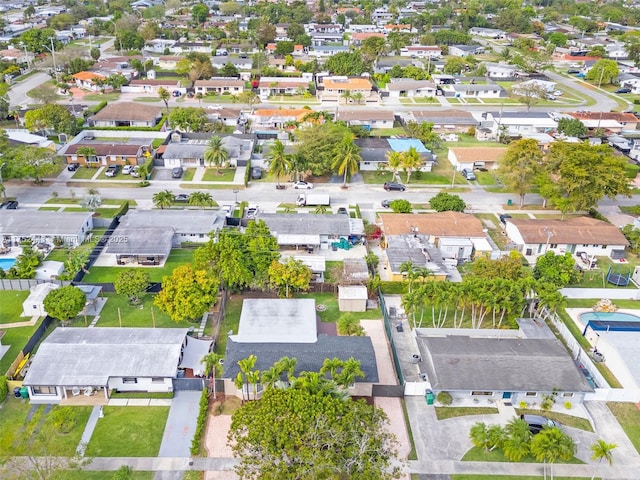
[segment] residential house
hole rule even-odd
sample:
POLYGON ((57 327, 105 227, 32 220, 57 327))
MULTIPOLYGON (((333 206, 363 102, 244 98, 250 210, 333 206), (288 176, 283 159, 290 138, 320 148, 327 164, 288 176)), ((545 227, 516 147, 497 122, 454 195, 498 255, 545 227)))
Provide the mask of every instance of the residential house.
POLYGON ((385 88, 388 93, 390 98, 399 98, 403 97, 410 98, 416 98, 433 97, 438 93, 435 85, 432 81, 426 80, 417 80, 401 78, 394 78, 388 83, 385 88))
POLYGON ((316 215, 304 213, 291 214, 287 213, 269 213, 259 212, 257 218, 264 221, 282 249, 288 249, 295 248, 327 250, 332 247, 332 243, 336 243, 342 241, 357 242, 361 240, 364 235, 364 225, 361 219, 353 219, 343 214, 334 214, 316 215))
POLYGON ((478 27, 471 27, 468 32, 471 35, 477 36, 494 39, 499 39, 504 38, 506 32, 502 30, 498 29, 478 27))
POLYGON ((408 122, 412 121, 420 124, 424 122, 429 123, 433 123, 433 130, 440 133, 448 133, 457 132, 461 133, 466 132, 472 127, 478 127, 479 121, 468 111, 452 109, 442 110, 424 110, 412 110, 401 113, 404 122, 408 122))
POLYGON ((536 87, 538 89, 542 92, 548 94, 552 94, 557 88, 557 83, 555 82, 538 79, 533 79, 525 81, 516 84, 512 87, 513 93, 518 94, 523 89, 536 87))
MULTIPOLYGON (((107 403, 110 391, 173 392, 173 379, 177 377, 178 368, 185 368, 185 363, 197 356, 189 352, 194 348, 203 355, 201 341, 187 335, 187 328, 90 328, 58 327, 40 345, 25 376, 23 385, 28 388, 31 403, 59 404, 70 397, 101 395, 107 403)), ((200 358, 188 366, 203 369, 200 358)), ((210 346, 211 341, 204 342, 210 346)))
POLYGON ((624 258, 624 251, 629 243, 618 227, 607 222, 588 217, 572 217, 565 220, 555 219, 531 219, 509 218, 506 223, 505 232, 517 250, 521 252, 529 262, 534 263, 538 256, 543 255, 548 251, 552 251, 557 254, 563 254, 567 252, 581 258, 583 253, 588 257, 599 256, 617 258, 624 258))
POLYGON ((485 62, 484 64, 487 69, 487 77, 494 79, 511 79, 517 77, 517 66, 501 63, 485 62))
POLYGON ((311 111, 306 109, 257 109, 250 116, 252 119, 252 129, 257 133, 266 131, 271 132, 285 127, 291 124, 304 121, 311 111))
POLYGON ((351 47, 339 45, 314 45, 308 52, 309 57, 322 58, 327 58, 335 55, 339 53, 349 52, 351 47))
POLYGON ((368 78, 362 77, 333 76, 329 77, 322 77, 322 84, 318 85, 317 94, 319 100, 323 102, 335 102, 339 103, 343 100, 342 96, 347 92, 352 96, 357 93, 362 96, 365 103, 377 103, 379 100, 379 95, 373 91, 373 86, 371 82, 368 78))
POLYGON ((372 37, 377 38, 385 38, 385 34, 381 32, 355 32, 350 35, 350 44, 356 47, 360 47, 365 40, 372 37))
POLYGON ((30 133, 27 129, 4 129, 8 139, 10 146, 25 145, 35 146, 41 148, 47 148, 54 151, 56 150, 56 144, 46 137, 30 133))
POLYGON ((504 146, 497 146, 493 147, 455 147, 449 148, 447 157, 453 167, 458 171, 465 169, 483 168, 492 169, 497 169, 499 162, 505 155, 508 148, 504 146))
POLYGON ((640 91, 640 76, 629 73, 622 73, 617 77, 621 87, 630 88, 634 94, 638 94, 640 91))
POLYGON ((186 93, 186 88, 181 86, 180 81, 173 79, 157 79, 146 78, 142 79, 134 79, 129 82, 129 84, 121 87, 121 93, 139 93, 158 94, 160 88, 163 88, 169 92, 178 91, 183 94, 186 93))
POLYGON ((631 113, 627 112, 567 112, 572 117, 578 119, 589 129, 595 129, 600 128, 608 130, 615 133, 619 133, 623 130, 636 130, 638 125, 638 118, 631 113))
POLYGON ((437 46, 414 45, 410 45, 400 49, 400 57, 423 58, 437 58, 442 56, 442 51, 441 47, 437 46))
MULTIPOLYGON (((255 368, 265 372, 284 356, 297 359, 294 375, 298 375, 302 372, 319 372, 325 359, 337 358, 344 361, 352 357, 360 362, 360 368, 364 374, 364 378, 357 378, 349 390, 350 395, 371 397, 373 385, 379 381, 374 348, 369 336, 337 336, 335 332, 319 334, 327 331, 317 319, 315 299, 244 299, 237 334, 229 336, 226 347, 223 377, 225 394, 252 398, 260 398, 264 388, 262 384, 245 385, 239 390, 234 381, 240 372, 238 361, 253 355, 257 358, 255 368)), ((286 388, 287 384, 284 375, 278 386, 286 388)))
POLYGON ((119 102, 117 103, 110 103, 88 119, 87 123, 91 126, 100 127, 155 127, 161 120, 163 111, 161 107, 131 102, 119 102))
POLYGON ((26 239, 30 239, 35 244, 41 244, 54 245, 54 241, 61 241, 65 245, 71 247, 79 246, 87 240, 93 227, 93 214, 89 212, 60 212, 17 209, 19 210, 3 210, 0 216, 0 245, 6 247, 17 246, 26 239))
MULTIPOLYGON (((208 133, 182 133, 174 132, 171 136, 171 141, 165 146, 161 154, 161 161, 163 166, 168 168, 181 167, 185 168, 205 166, 204 155, 210 141, 212 134, 208 133)), ((252 153, 255 141, 255 136, 248 134, 235 134, 231 135, 219 135, 222 140, 222 145, 228 153, 228 166, 234 167, 247 165, 252 153)))
POLYGON ((243 93, 244 89, 244 81, 234 78, 213 78, 209 80, 195 80, 194 85, 195 93, 205 95, 211 94, 218 95, 239 95, 243 93))
POLYGON ((107 76, 93 72, 83 71, 72 75, 73 80, 78 88, 80 88, 95 91, 100 91, 101 88, 97 82, 106 80, 107 76))
POLYGON ((322 32, 314 32, 310 34, 311 38, 311 48, 314 49, 310 51, 310 53, 317 50, 317 47, 323 48, 330 47, 336 47, 340 46, 343 48, 350 49, 346 44, 345 46, 344 33, 322 32))
POLYGON ((246 55, 245 58, 237 57, 221 56, 217 56, 211 57, 211 62, 213 67, 217 69, 222 69, 225 65, 229 63, 233 65, 239 71, 250 71, 252 68, 252 64, 253 60, 250 56, 246 55))
MULTIPOLYGON (((538 112, 534 111, 524 112, 516 112, 500 111, 498 112, 486 112, 481 114, 478 119, 480 120, 480 127, 488 129, 490 133, 484 140, 496 140, 500 135, 519 136, 525 133, 545 133, 557 130, 557 121, 552 115, 547 112, 538 112)), ((478 134, 482 133, 478 128, 478 134)))
POLYGON ((518 406, 522 402, 528 405, 541 404, 547 395, 556 395, 561 402, 569 401, 574 405, 580 405, 586 394, 594 390, 563 345, 545 325, 541 326, 530 319, 518 319, 520 330, 476 329, 472 336, 453 329, 416 329, 416 340, 419 351, 419 363, 420 377, 427 381, 434 394, 447 391, 456 400, 473 400, 476 404, 481 401, 491 404, 502 401, 518 406))
POLYGON ((308 92, 310 78, 306 77, 261 77, 258 86, 258 92, 261 99, 267 99, 273 95, 296 95, 302 93, 308 92))
MULTIPOLYGON (((173 46, 174 47, 177 41, 170 39, 164 39, 158 38, 146 42, 144 47, 144 51, 145 51, 157 54, 163 54, 167 48, 170 52, 173 46)), ((161 62, 163 57, 160 57, 161 62)))
POLYGON ((344 121, 350 126, 362 126, 370 130, 373 129, 381 129, 392 128, 394 125, 394 112, 385 110, 349 110, 339 109, 335 116, 336 120, 344 121))
POLYGON ((212 47, 209 42, 183 42, 177 41, 173 46, 169 47, 169 51, 178 54, 182 54, 194 52, 202 53, 211 54, 212 47))
POLYGON ((393 139, 369 137, 367 138, 360 138, 355 140, 356 145, 360 148, 360 154, 362 159, 360 163, 360 170, 367 171, 377 171, 381 168, 386 166, 388 162, 387 156, 390 151, 403 152, 408 150, 412 147, 416 149, 423 161, 420 171, 429 172, 437 160, 436 156, 429 151, 420 140, 414 139, 393 139))
POLYGON ((503 98, 507 96, 506 90, 498 84, 492 83, 486 84, 455 84, 442 88, 444 95, 448 97, 465 98, 503 98))
POLYGON ((484 53, 484 49, 482 46, 474 45, 450 45, 449 48, 449 55, 454 56, 460 57, 464 57, 476 55, 484 53))
POLYGON ((156 61, 159 68, 169 70, 173 70, 178 67, 176 66, 184 57, 177 55, 172 56, 168 55, 164 55, 159 57, 156 61))

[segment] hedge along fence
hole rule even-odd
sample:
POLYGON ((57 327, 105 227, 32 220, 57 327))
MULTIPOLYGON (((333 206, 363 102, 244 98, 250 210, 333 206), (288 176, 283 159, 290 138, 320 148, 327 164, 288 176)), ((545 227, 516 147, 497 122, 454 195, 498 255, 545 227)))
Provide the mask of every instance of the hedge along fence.
POLYGON ((247 187, 250 180, 251 170, 252 170, 251 165, 251 159, 249 159, 246 166, 244 178, 244 186, 247 187))
POLYGON ((203 434, 207 419, 209 402, 209 395, 208 391, 205 387, 202 391, 201 398, 199 402, 199 411, 196 428, 192 441, 190 451, 191 455, 198 455, 199 453, 203 434))
POLYGON ((114 216, 114 217, 118 217, 126 214, 130 208, 129 201, 125 201, 121 206, 114 216))
POLYGON ((86 118, 97 113, 107 106, 108 102, 105 100, 95 106, 91 107, 88 108, 84 113, 84 117, 86 118))

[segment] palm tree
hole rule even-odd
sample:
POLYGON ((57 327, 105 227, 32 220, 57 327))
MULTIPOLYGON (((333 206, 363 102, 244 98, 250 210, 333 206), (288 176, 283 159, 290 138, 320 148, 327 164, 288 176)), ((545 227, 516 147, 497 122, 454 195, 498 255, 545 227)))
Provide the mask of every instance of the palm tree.
POLYGON ((210 373, 212 379, 210 385, 210 390, 213 394, 214 400, 216 397, 216 388, 215 384, 217 373, 221 373, 222 367, 221 360, 223 360, 224 356, 214 352, 210 352, 202 358, 202 362, 204 362, 205 366, 205 373, 208 377, 210 373))
POLYGON ((550 470, 551 480, 553 480, 553 464, 559 460, 564 461, 570 460, 576 453, 577 447, 572 438, 557 427, 547 427, 535 436, 531 442, 530 448, 532 453, 538 461, 543 461, 550 464, 550 470))
POLYGON ((275 365, 270 368, 262 372, 261 381, 266 390, 267 389, 271 388, 275 388, 281 380, 281 376, 283 372, 275 365))
POLYGON ((324 205, 320 205, 316 207, 314 211, 315 214, 326 214, 328 210, 328 207, 324 205))
POLYGON ((335 356, 333 359, 325 358, 322 365, 320 369, 320 374, 325 375, 328 373, 328 379, 334 379, 339 370, 344 367, 344 362, 335 356))
POLYGON ((527 422, 517 417, 516 417, 507 423, 504 430, 505 436, 502 447, 505 457, 512 461, 517 462, 529 454, 530 450, 529 445, 532 435, 527 422))
POLYGON ((280 177, 285 174, 290 170, 290 166, 289 159, 285 152, 285 145, 279 140, 277 140, 270 149, 266 156, 266 157, 269 162, 269 173, 276 176, 277 182, 277 186, 280 187, 280 177))
POLYGON ((220 174, 220 167, 227 162, 229 155, 228 151, 223 147, 221 137, 217 136, 212 136, 204 153, 204 160, 209 166, 216 165, 217 173, 220 174))
POLYGON ((189 202, 188 200, 189 205, 202 207, 211 206, 213 205, 213 200, 211 195, 207 192, 193 192, 189 197, 189 202))
POLYGON ((486 424, 482 422, 478 422, 471 427, 469 434, 470 439, 475 447, 482 448, 487 452, 489 448, 488 437, 488 430, 486 424))
POLYGON ((294 173, 294 177, 295 181, 300 181, 300 173, 308 169, 308 160, 302 153, 298 153, 288 155, 289 169, 294 173))
MULTIPOLYGON (((613 443, 608 443, 602 439, 600 439, 595 443, 590 446, 592 453, 591 458, 599 463, 605 458, 610 466, 613 464, 613 460, 612 451, 617 448, 617 444, 613 443)), ((595 472, 591 479, 594 480, 595 476, 595 472)))
POLYGON ((351 357, 343 363, 342 371, 335 376, 334 380, 337 385, 342 387, 346 390, 353 384, 358 377, 362 378, 366 377, 365 376, 360 367, 360 361, 355 360, 353 357, 351 357))
POLYGON ((295 370, 297 365, 297 358, 291 358, 286 356, 281 358, 276 362, 275 366, 280 369, 287 374, 287 382, 292 383, 294 379, 295 370))
POLYGON ((93 212, 102 204, 102 200, 99 194, 88 193, 84 198, 82 203, 83 207, 87 209, 92 212, 93 212))
POLYGON ((487 432, 487 438, 489 450, 490 452, 496 448, 500 448, 504 440, 505 434, 503 427, 500 425, 495 424, 488 427, 487 432))
POLYGON ((352 95, 350 90, 344 90, 340 95, 340 97, 344 99, 346 105, 348 103, 351 98, 352 100, 352 95))
POLYGON ((158 90, 158 95, 160 99, 164 102, 167 112, 169 114, 169 110, 168 103, 171 96, 170 92, 166 89, 162 87, 161 86, 158 90))
POLYGON ((389 150, 386 156, 388 165, 392 172, 392 181, 397 181, 398 171, 402 166, 403 154, 400 152, 389 150))
POLYGON ((237 362, 240 368, 238 375, 235 381, 237 387, 240 382, 240 386, 237 388, 242 388, 242 400, 244 403, 244 390, 247 389, 247 399, 249 399, 249 376, 254 377, 251 374, 252 370, 255 366, 257 359, 256 355, 250 355, 248 358, 242 359, 237 362))
POLYGON ((408 184, 410 180, 411 173, 415 170, 419 169, 422 165, 423 161, 420 155, 414 147, 410 147, 407 151, 403 153, 401 162, 403 168, 407 174, 407 178, 406 183, 408 184))
POLYGON ((364 96, 362 92, 357 92, 353 94, 352 93, 351 97, 354 102, 359 105, 364 98, 364 96))
POLYGON ((333 159, 333 163, 332 168, 340 175, 344 175, 343 182, 343 188, 347 188, 347 178, 358 172, 361 157, 359 153, 359 149, 354 142, 354 138, 352 134, 346 134, 338 146, 337 152, 333 159))
POLYGON ((164 190, 153 195, 152 199, 156 207, 163 209, 173 206, 172 205, 175 201, 175 196, 172 192, 168 190, 164 190))

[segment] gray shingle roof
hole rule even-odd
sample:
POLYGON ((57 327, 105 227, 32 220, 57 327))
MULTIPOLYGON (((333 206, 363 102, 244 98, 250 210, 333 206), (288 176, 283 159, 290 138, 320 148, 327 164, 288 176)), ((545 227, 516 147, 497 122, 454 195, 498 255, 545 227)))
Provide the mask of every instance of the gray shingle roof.
POLYGON ((325 358, 337 358, 347 360, 352 357, 361 362, 361 369, 365 375, 364 379, 358 378, 359 382, 375 383, 379 381, 374 349, 370 337, 339 337, 320 335, 315 343, 306 343, 302 344, 288 343, 237 343, 230 339, 227 343, 225 358, 223 378, 235 378, 239 371, 238 361, 248 357, 253 354, 257 357, 256 370, 267 370, 282 357, 286 356, 297 359, 296 375, 303 371, 318 372, 325 358))
POLYGON ((300 214, 279 214, 263 213, 259 212, 258 218, 264 221, 269 228, 272 234, 286 235, 287 234, 320 234, 346 236, 352 233, 349 216, 337 214, 330 215, 300 214))
POLYGON ((178 234, 207 234, 212 231, 224 227, 224 215, 218 215, 217 211, 197 210, 168 210, 129 210, 126 215, 122 217, 120 225, 115 234, 118 235, 120 228, 127 229, 131 229, 149 227, 171 227, 178 234))
POLYGON ((137 227, 133 228, 119 227, 110 238, 106 252, 110 254, 139 255, 161 255, 168 256, 171 248, 174 231, 172 227, 137 227))
POLYGON ((92 216, 92 212, 63 212, 43 211, 21 210, 14 211, 6 210, 0 210, 0 234, 7 235, 23 236, 40 235, 77 235, 87 221, 88 217, 92 216))
POLYGON ((417 339, 423 359, 420 369, 427 374, 432 386, 436 390, 522 391, 551 391, 557 388, 563 391, 588 392, 592 389, 563 346, 557 339, 492 338, 475 338, 464 336, 430 337, 418 335, 417 339))

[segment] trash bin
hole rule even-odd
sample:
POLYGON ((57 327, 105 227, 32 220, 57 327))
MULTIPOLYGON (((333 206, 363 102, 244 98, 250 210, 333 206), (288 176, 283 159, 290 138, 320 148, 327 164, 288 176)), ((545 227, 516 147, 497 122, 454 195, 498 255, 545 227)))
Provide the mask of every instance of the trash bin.
POLYGON ((21 388, 19 387, 15 387, 13 391, 15 399, 16 398, 20 398, 21 396, 20 392, 21 388))
POLYGON ((20 388, 20 395, 23 399, 27 399, 29 398, 28 389, 27 387, 24 387, 20 388))
POLYGON ((428 405, 433 405, 434 401, 435 398, 433 393, 432 390, 428 389, 425 392, 425 398, 428 405))
POLYGON ((510 206, 514 205, 513 204, 513 203, 512 199, 508 199, 507 201, 507 205, 510 206))
POLYGON ((402 324, 398 324, 396 327, 397 332, 403 332, 403 326, 402 324))

